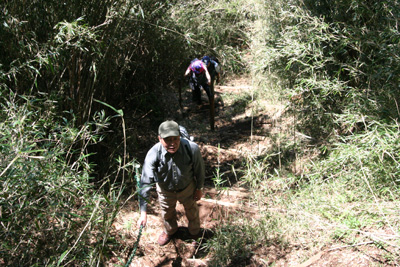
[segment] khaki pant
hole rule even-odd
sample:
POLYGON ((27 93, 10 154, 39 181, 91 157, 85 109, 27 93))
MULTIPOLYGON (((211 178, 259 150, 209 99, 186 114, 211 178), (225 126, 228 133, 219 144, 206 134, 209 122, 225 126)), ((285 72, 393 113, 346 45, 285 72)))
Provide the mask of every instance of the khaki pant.
POLYGON ((168 235, 172 235, 178 230, 177 219, 176 206, 177 200, 183 205, 185 210, 186 216, 189 222, 188 227, 190 234, 194 235, 198 234, 200 230, 200 226, 199 209, 197 204, 193 197, 195 189, 195 184, 193 181, 187 188, 180 192, 176 193, 167 191, 163 189, 157 184, 156 188, 157 188, 158 197, 161 210, 161 215, 163 219, 164 223, 164 230, 168 235))

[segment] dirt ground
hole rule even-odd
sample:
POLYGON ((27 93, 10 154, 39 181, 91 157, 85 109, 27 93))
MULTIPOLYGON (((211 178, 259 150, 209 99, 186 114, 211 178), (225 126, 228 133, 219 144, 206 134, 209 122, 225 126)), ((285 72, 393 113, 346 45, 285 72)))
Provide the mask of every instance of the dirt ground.
MULTIPOLYGON (((174 239, 165 246, 160 247, 157 242, 158 237, 162 230, 162 223, 160 217, 156 194, 153 189, 148 211, 148 223, 141 233, 140 240, 130 266, 210 266, 210 256, 202 247, 212 235, 217 226, 229 218, 258 217, 257 211, 249 205, 248 199, 252 192, 241 186, 232 167, 237 165, 249 153, 260 153, 269 149, 272 144, 270 136, 280 129, 277 124, 284 109, 282 105, 269 105, 265 114, 253 116, 250 109, 240 109, 244 105, 234 95, 251 94, 251 88, 246 78, 232 80, 222 86, 216 85, 215 90, 216 97, 215 130, 210 132, 208 102, 203 91, 203 105, 199 106, 192 104, 190 100, 190 90, 184 91, 182 95, 183 99, 182 108, 179 110, 181 121, 177 121, 186 127, 200 147, 206 164, 206 185, 203 198, 198 202, 203 232, 203 236, 196 243, 185 237, 187 223, 182 204, 177 207, 180 229, 174 239), (225 190, 217 191, 212 180, 217 170, 230 182, 224 184, 225 190)), ((327 251, 323 249, 308 260, 300 262, 301 248, 292 248, 284 252, 281 248, 271 245, 255 249, 249 264, 241 266, 380 266, 364 253, 362 249, 369 249, 365 246, 353 247, 327 251)), ((114 224, 114 234, 121 244, 121 253, 114 252, 107 266, 124 266, 136 245, 139 231, 136 223, 140 215, 138 211, 138 202, 132 198, 123 208, 114 224)))

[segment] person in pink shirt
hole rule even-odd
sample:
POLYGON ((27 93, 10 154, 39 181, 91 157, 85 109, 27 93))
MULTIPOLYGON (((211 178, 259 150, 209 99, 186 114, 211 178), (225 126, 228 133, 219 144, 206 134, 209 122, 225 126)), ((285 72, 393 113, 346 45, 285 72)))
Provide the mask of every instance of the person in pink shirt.
POLYGON ((210 87, 211 83, 211 77, 209 73, 206 65, 201 60, 197 59, 192 60, 184 75, 185 77, 189 77, 189 85, 192 90, 192 100, 198 104, 201 104, 201 87, 205 90, 209 99, 210 99, 211 95, 210 87))

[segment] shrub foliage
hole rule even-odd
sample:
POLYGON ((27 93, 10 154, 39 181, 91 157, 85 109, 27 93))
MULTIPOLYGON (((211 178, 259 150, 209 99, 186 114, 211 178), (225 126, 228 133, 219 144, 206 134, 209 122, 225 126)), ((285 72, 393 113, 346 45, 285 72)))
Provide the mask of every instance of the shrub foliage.
POLYGON ((369 120, 398 120, 400 113, 397 108, 399 99, 398 89, 399 65, 397 54, 399 53, 399 33, 397 25, 400 9, 398 1, 382 1, 378 2, 351 0, 342 1, 288 1, 282 9, 273 3, 268 5, 273 11, 270 16, 280 17, 279 23, 276 18, 268 17, 272 20, 267 36, 269 45, 266 51, 267 65, 286 82, 285 89, 292 99, 293 109, 300 117, 300 126, 305 127, 311 136, 324 138, 336 131, 346 135, 364 129, 360 118, 367 116, 369 120))
MULTIPOLYGON (((163 96, 176 93, 177 87, 181 86, 183 74, 191 59, 207 54, 218 56, 226 71, 238 73, 247 71, 246 56, 255 30, 254 23, 261 21, 262 48, 255 52, 249 69, 255 70, 265 80, 273 80, 282 97, 290 101, 291 111, 296 114, 298 129, 316 141, 332 142, 327 150, 327 160, 313 166, 308 176, 309 180, 321 180, 321 173, 332 172, 331 178, 341 178, 355 185, 365 184, 362 190, 393 199, 398 194, 399 154, 398 140, 400 55, 398 22, 400 15, 400 4, 396 0, 378 1, 352 0, 222 1, 108 1, 5 0, 0 5, 0 106, 0 179, 1 183, 0 210, 1 231, 0 264, 16 265, 94 265, 106 261, 110 246, 110 226, 118 210, 127 179, 138 173, 133 170, 138 143, 135 137, 143 120, 150 112, 154 122, 164 119, 163 108, 172 106, 163 96), (108 107, 112 115, 105 115, 104 104, 108 107)), ((222 262, 230 262, 229 255, 222 262)), ((250 168, 249 176, 256 171, 250 168)))
MULTIPOLYGON (((0 3, 0 85, 1 111, 0 171, 1 187, 0 209, 2 229, 1 233, 0 264, 13 265, 95 265, 108 259, 110 226, 119 208, 120 198, 134 174, 132 168, 138 144, 135 138, 143 117, 150 113, 155 121, 163 120, 163 105, 172 105, 162 98, 166 93, 175 94, 187 66, 192 58, 208 53, 219 56, 232 69, 241 64, 239 48, 244 42, 236 22, 244 17, 235 5, 210 12, 206 20, 198 20, 197 24, 187 24, 197 16, 198 5, 180 1, 83 1, 79 0, 69 1, 6 1, 0 3), (104 107, 113 114, 107 116, 104 107), (124 114, 129 118, 125 123, 124 114)), ((208 11, 212 3, 201 7, 208 11)))

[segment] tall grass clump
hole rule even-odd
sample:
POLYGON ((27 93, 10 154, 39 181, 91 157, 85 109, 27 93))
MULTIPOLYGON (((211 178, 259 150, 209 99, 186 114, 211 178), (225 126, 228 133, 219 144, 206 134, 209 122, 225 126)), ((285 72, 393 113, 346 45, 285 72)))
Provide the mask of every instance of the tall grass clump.
MULTIPOLYGON (((193 57, 199 57, 207 53, 218 55, 226 69, 241 69, 243 65, 239 48, 246 43, 243 33, 247 13, 238 4, 225 2, 214 8, 212 3, 201 5, 179 1, 165 1, 149 0, 145 1, 77 1, 73 3, 61 3, 57 1, 6 1, 1 15, 0 31, 6 42, 0 42, 2 69, 5 74, 4 84, 14 92, 35 96, 45 94, 52 100, 57 101, 54 112, 61 114, 66 110, 75 116, 77 124, 82 125, 92 117, 95 112, 103 107, 96 99, 122 110, 124 114, 131 114, 126 122, 128 150, 133 151, 140 145, 136 137, 143 123, 157 124, 166 117, 179 112, 178 100, 174 106, 178 94, 177 89, 182 86, 184 72, 193 57)), ((110 128, 115 134, 106 136, 103 145, 91 147, 94 153, 89 159, 98 163, 95 171, 99 177, 107 176, 117 170, 111 169, 114 153, 122 153, 123 148, 120 122, 111 122, 110 128)))
POLYGON ((243 58, 243 52, 248 46, 248 40, 246 35, 249 25, 249 21, 253 20, 252 5, 245 1, 206 1, 196 2, 178 1, 172 10, 172 16, 184 34, 190 57, 187 65, 193 57, 201 57, 206 54, 217 56, 222 64, 224 72, 232 73, 243 73, 247 72, 247 67, 243 58))
POLYGON ((108 230, 112 221, 112 211, 118 208, 118 187, 107 196, 93 186, 91 174, 94 166, 89 160, 88 148, 103 140, 104 131, 110 123, 104 112, 96 113, 92 121, 76 128, 75 121, 56 115, 52 111, 54 103, 46 100, 25 96, 19 96, 2 88, 0 96, 1 100, 0 149, 2 156, 0 162, 0 206, 2 231, 0 231, 0 263, 10 266, 87 265, 94 265, 102 260, 107 250, 108 230))
POLYGON ((313 161, 313 166, 303 169, 298 178, 299 184, 309 181, 339 181, 349 185, 361 197, 369 197, 373 195, 384 198, 393 198, 398 190, 398 182, 395 177, 398 172, 397 144, 396 131, 400 114, 398 106, 399 98, 398 90, 399 64, 398 60, 399 38, 398 22, 400 7, 397 1, 373 2, 355 0, 337 1, 319 1, 296 0, 292 1, 265 2, 262 18, 264 27, 258 27, 256 31, 260 49, 255 54, 255 73, 264 77, 271 82, 272 90, 280 89, 280 98, 284 100, 293 116, 295 130, 308 137, 308 141, 302 144, 298 143, 295 151, 305 150, 304 144, 320 155, 317 161, 313 161))
POLYGON ((265 248, 271 245, 277 245, 286 246, 285 241, 280 238, 282 233, 277 220, 268 213, 262 213, 259 217, 251 219, 247 218, 241 219, 240 220, 235 216, 231 218, 224 224, 219 226, 212 239, 207 242, 204 246, 211 254, 210 266, 247 266, 253 264, 260 264, 259 261, 252 259, 253 253, 256 249, 265 248))
POLYGON ((251 156, 245 161, 240 183, 254 193, 251 203, 256 203, 260 215, 256 221, 236 219, 221 227, 212 242, 215 260, 221 266, 238 264, 249 265, 250 258, 247 252, 258 244, 268 247, 272 242, 278 247, 283 248, 288 244, 292 248, 299 246, 303 248, 299 263, 304 262, 324 249, 370 246, 379 251, 383 264, 398 264, 399 216, 398 209, 399 197, 399 131, 398 58, 399 41, 398 22, 400 7, 397 1, 374 2, 353 0, 341 1, 319 1, 296 0, 292 1, 255 1, 258 7, 257 17, 263 20, 255 23, 248 34, 251 45, 252 66, 251 71, 253 81, 264 91, 255 96, 266 96, 272 90, 275 97, 288 106, 293 119, 290 125, 280 125, 279 140, 280 146, 275 146, 263 156, 251 156), (300 167, 294 165, 301 160, 308 162, 300 167), (241 224, 237 229, 235 223, 241 224))
MULTIPOLYGON (((366 115, 373 120, 388 120, 400 116, 395 108, 398 102, 397 86, 398 82, 398 57, 394 56, 398 53, 399 32, 397 28, 398 16, 400 8, 396 1, 376 2, 369 4, 364 1, 353 0, 343 1, 300 1, 287 1, 281 5, 267 3, 269 14, 265 19, 271 22, 266 30, 265 74, 279 77, 282 88, 293 105, 293 111, 299 115, 299 128, 316 138, 330 136, 336 132, 347 134, 342 129, 361 123, 356 119, 361 116, 350 117, 346 114, 366 115)), ((362 126, 351 128, 352 131, 363 130, 362 126)))
MULTIPOLYGON (((293 194, 291 190, 291 186, 295 180, 290 180, 280 176, 277 170, 274 171, 274 165, 275 155, 263 157, 255 157, 250 155, 246 158, 239 176, 240 178, 239 182, 242 187, 246 187, 250 193, 249 200, 240 208, 244 210, 235 212, 248 214, 245 216, 239 216, 235 213, 223 224, 217 228, 212 239, 207 241, 204 246, 210 253, 212 257, 210 266, 244 266, 261 264, 258 260, 253 258, 253 252, 259 250, 268 251, 269 247, 279 247, 283 249, 287 246, 290 239, 287 235, 287 230, 294 226, 291 222, 293 215, 288 216, 285 209, 290 210, 293 194)), ((268 257, 262 259, 263 264, 269 261, 268 257)), ((275 258, 275 254, 270 257, 275 258)))
POLYGON ((342 142, 337 144, 324 161, 316 162, 312 169, 309 177, 313 183, 336 182, 345 184, 347 189, 351 191, 355 198, 359 200, 367 200, 376 197, 383 200, 392 201, 398 201, 400 186, 400 169, 399 127, 398 123, 392 124, 383 124, 375 121, 366 126, 369 130, 362 134, 348 136, 343 138, 342 142))

